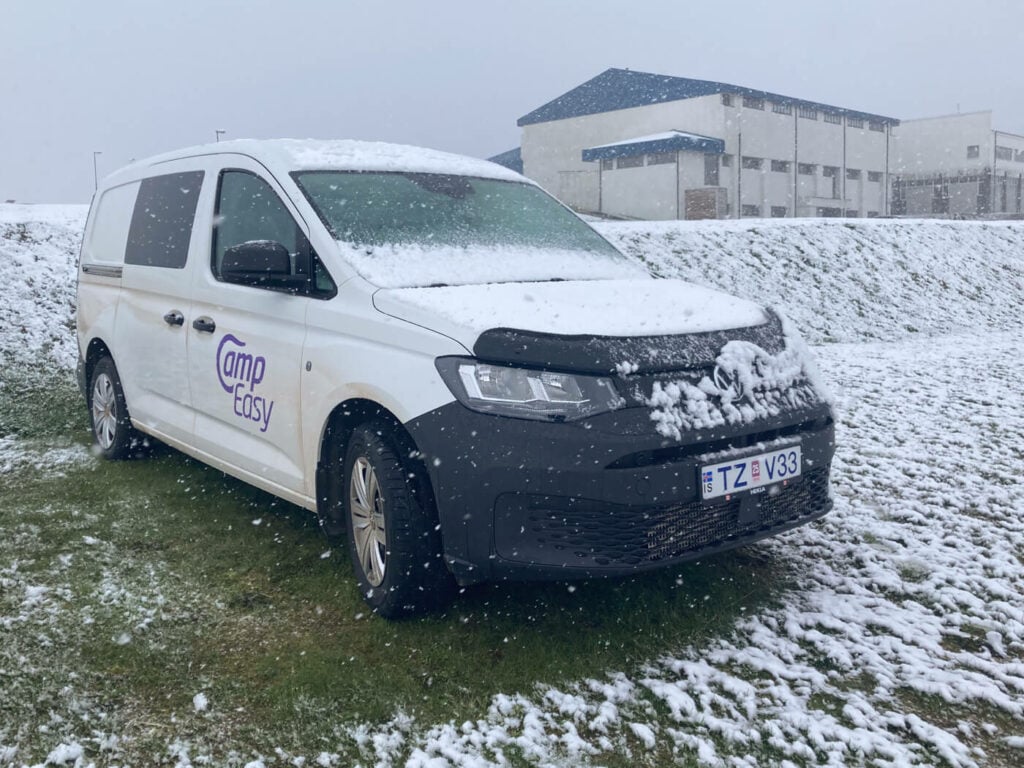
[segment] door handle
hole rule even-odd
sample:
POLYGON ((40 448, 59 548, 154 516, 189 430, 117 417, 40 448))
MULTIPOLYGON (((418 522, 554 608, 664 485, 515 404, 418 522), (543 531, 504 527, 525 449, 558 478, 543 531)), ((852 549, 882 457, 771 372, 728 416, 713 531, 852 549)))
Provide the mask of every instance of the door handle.
POLYGON ((184 322, 184 316, 179 310, 172 310, 162 316, 166 323, 171 326, 182 326, 184 322))
POLYGON ((216 328, 215 322, 210 317, 202 316, 195 319, 192 324, 193 328, 200 332, 209 333, 213 333, 216 328))

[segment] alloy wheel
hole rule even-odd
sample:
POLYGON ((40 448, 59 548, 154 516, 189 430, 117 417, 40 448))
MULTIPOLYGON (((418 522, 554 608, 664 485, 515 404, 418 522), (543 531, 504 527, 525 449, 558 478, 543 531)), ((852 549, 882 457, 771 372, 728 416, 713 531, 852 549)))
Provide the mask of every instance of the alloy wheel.
POLYGON ((360 564, 369 584, 375 587, 380 586, 384 579, 386 564, 385 500, 374 467, 367 458, 360 456, 355 461, 352 468, 350 487, 350 510, 355 550, 360 564))
POLYGON ((93 386, 92 399, 92 413, 94 430, 98 443, 102 449, 107 450, 113 445, 115 439, 117 427, 117 407, 115 389, 112 381, 106 373, 101 373, 96 378, 93 386))

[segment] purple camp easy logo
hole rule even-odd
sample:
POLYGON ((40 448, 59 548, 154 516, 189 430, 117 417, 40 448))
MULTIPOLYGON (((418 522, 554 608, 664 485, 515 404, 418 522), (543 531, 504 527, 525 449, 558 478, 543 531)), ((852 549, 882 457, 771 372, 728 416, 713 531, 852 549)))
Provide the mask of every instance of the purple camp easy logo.
POLYGON ((237 417, 254 422, 260 426, 259 432, 265 433, 268 429, 274 402, 256 394, 256 387, 263 381, 267 367, 266 358, 245 352, 246 343, 227 333, 222 339, 217 350, 216 362, 218 379, 222 388, 233 397, 233 412, 237 417))

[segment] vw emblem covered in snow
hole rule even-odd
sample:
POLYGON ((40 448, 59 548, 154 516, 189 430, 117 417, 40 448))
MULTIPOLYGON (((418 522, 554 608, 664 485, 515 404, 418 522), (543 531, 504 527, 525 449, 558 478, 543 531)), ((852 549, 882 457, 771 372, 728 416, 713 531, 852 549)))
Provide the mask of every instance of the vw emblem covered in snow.
POLYGON ((744 389, 742 383, 739 378, 734 372, 724 368, 720 365, 716 365, 713 374, 713 380, 716 387, 722 392, 731 391, 735 399, 741 399, 744 395, 744 389))

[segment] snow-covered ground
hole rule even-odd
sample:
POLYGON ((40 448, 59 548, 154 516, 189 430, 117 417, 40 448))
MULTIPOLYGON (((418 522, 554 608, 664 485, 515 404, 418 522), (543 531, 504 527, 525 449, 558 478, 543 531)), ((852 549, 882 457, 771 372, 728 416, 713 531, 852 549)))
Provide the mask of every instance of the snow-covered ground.
POLYGON ((981 328, 1012 328, 1020 325, 1024 296, 1024 223, 893 220, 781 219, 695 222, 600 223, 595 226, 625 252, 645 264, 656 274, 714 286, 762 303, 781 306, 811 343, 891 340, 917 335, 934 335, 981 328))
POLYGON ((88 207, 82 206, 0 204, 0 358, 0 366, 25 353, 40 350, 52 361, 64 367, 73 367, 77 356, 74 330, 75 282, 79 245, 88 207))
MULTIPOLYGON (((348 765, 354 752, 366 764, 430 767, 515 764, 596 765, 610 752, 640 763, 651 754, 707 765, 1024 765, 1024 378, 1020 371, 1024 343, 1019 332, 1024 296, 1024 225, 923 222, 742 222, 598 225, 629 254, 664 275, 680 276, 783 307, 812 343, 837 402, 836 510, 822 521, 758 545, 761 555, 783 564, 794 577, 777 604, 760 607, 706 643, 653 649, 646 664, 553 688, 540 679, 531 691, 495 691, 489 707, 456 723, 419 722, 397 711, 388 722, 350 724, 336 742, 311 744, 305 751, 267 753, 251 765, 348 765)), ((13 363, 34 348, 62 367, 74 362, 70 319, 76 241, 85 210, 0 206, 0 362, 13 363)), ((54 703, 53 742, 48 755, 21 754, 17 741, 4 741, 20 724, 0 722, 0 765, 117 763, 119 733, 106 730, 102 718, 80 719, 86 699, 69 692, 69 701, 54 703)), ((73 610, 56 569, 52 580, 0 559, 0 640, 47 632, 56 614, 73 610)), ((0 433, 0 469, 89 461, 83 450, 26 446, 0 433)), ((209 743, 184 731, 166 742, 171 762, 184 766, 230 750, 252 756, 253 745, 209 743)), ((216 710, 216 702, 196 696, 195 711, 216 710)))
POLYGON ((497 696, 486 715, 472 723, 436 726, 423 738, 413 765, 430 766, 429 758, 443 756, 455 764, 474 765, 480 745, 518 747, 542 763, 619 747, 630 732, 642 746, 666 742, 682 753, 694 751, 706 765, 756 765, 743 759, 769 745, 785 759, 832 765, 985 764, 985 755, 971 746, 980 731, 994 731, 1008 745, 1021 746, 1024 718, 1024 487, 1021 483, 1024 382, 1016 367, 1024 347, 1015 331, 881 344, 845 344, 818 348, 842 414, 837 437, 839 448, 834 468, 837 509, 820 524, 800 529, 763 545, 775 557, 797 565, 800 577, 783 605, 740 621, 729 635, 702 647, 666 649, 643 670, 628 674, 610 669, 607 678, 583 681, 570 690, 542 689, 527 696, 497 696), (978 714, 941 723, 909 712, 912 693, 932 696, 978 714), (1001 712, 1016 719, 1017 727, 1003 733, 984 713, 1001 712))

